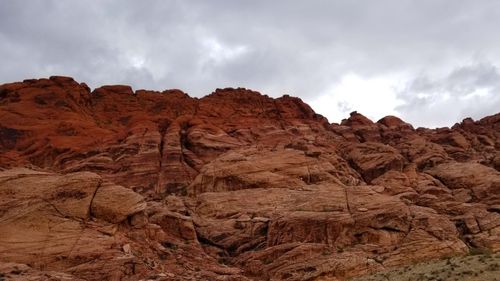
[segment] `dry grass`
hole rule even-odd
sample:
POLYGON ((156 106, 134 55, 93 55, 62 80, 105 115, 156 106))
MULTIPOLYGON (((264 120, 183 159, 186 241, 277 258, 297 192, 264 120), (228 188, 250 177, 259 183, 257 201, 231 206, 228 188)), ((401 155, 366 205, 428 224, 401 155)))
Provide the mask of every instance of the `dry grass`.
POLYGON ((429 280, 438 281, 500 281, 500 253, 492 254, 483 253, 459 257, 455 257, 421 263, 409 266, 397 268, 367 276, 351 279, 351 281, 425 281, 429 280))

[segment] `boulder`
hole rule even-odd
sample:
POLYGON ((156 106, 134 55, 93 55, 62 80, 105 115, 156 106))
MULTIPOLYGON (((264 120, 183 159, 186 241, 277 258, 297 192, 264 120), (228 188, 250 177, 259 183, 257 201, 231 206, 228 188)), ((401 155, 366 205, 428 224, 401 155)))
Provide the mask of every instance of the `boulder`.
POLYGON ((145 210, 146 206, 146 203, 141 195, 129 189, 113 184, 103 183, 96 192, 91 204, 90 208, 92 215, 100 219, 102 219, 112 223, 120 223, 130 216, 145 210))

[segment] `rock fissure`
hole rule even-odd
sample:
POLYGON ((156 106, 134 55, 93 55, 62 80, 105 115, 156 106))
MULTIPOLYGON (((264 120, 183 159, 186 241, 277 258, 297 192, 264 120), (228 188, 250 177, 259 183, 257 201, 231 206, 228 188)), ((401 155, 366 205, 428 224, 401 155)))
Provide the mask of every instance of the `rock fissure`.
POLYGON ((87 213, 88 215, 86 219, 85 218, 85 223, 92 215, 92 205, 94 201, 94 199, 96 195, 99 190, 99 189, 102 185, 102 181, 100 181, 93 192, 91 197, 90 202, 88 206, 88 210, 87 213))
POLYGON ((160 194, 162 191, 163 173, 163 168, 164 150, 165 144, 166 132, 165 132, 167 128, 165 128, 165 131, 161 130, 160 131, 160 142, 158 150, 159 150, 158 164, 158 168, 157 181, 155 186, 155 190, 156 194, 160 194))

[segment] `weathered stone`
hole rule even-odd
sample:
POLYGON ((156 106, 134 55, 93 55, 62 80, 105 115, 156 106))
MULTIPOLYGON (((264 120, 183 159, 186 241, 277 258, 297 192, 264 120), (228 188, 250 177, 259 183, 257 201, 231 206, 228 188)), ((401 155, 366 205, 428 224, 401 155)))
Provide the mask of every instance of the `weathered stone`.
POLYGON ((92 215, 98 218, 103 219, 112 223, 119 223, 131 216, 142 211, 146 208, 146 203, 142 196, 130 190, 120 186, 106 183, 99 187, 99 188, 96 192, 92 202, 91 209, 92 215))
POLYGON ((472 247, 500 251, 500 182, 499 175, 500 113, 477 121, 466 119, 450 128, 416 129, 396 116, 387 116, 375 123, 356 111, 340 124, 330 124, 299 99, 288 96, 274 99, 251 90, 240 88, 219 89, 200 99, 191 97, 177 89, 158 92, 133 89, 126 85, 104 86, 91 91, 88 86, 69 77, 53 77, 0 85, 0 268, 18 267, 23 277, 95 280, 294 280, 340 280, 389 267, 465 253, 472 247))

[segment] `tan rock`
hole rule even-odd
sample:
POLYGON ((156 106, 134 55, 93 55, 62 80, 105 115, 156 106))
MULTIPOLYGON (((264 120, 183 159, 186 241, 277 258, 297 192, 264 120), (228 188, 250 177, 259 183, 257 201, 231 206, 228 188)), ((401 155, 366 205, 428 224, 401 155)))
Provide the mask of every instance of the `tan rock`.
POLYGON ((92 215, 98 218, 103 219, 112 223, 119 223, 128 218, 127 217, 142 211, 146 208, 146 203, 142 196, 126 188, 116 185, 105 183, 99 187, 92 201, 91 209, 92 215))

